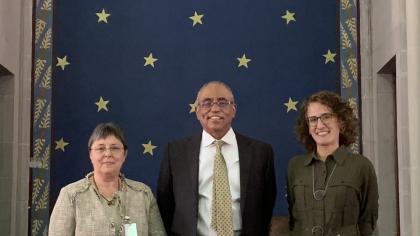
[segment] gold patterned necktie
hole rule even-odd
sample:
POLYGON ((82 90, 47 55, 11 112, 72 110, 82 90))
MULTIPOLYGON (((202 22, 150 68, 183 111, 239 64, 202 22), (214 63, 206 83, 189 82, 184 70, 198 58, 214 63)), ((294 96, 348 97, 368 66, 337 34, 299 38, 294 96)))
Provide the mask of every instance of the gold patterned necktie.
POLYGON ((221 147, 225 142, 221 140, 215 140, 214 143, 216 147, 216 153, 214 161, 213 178, 213 187, 212 212, 211 227, 216 231, 218 236, 233 236, 233 227, 232 206, 230 188, 229 184, 227 168, 225 160, 221 152, 221 147))

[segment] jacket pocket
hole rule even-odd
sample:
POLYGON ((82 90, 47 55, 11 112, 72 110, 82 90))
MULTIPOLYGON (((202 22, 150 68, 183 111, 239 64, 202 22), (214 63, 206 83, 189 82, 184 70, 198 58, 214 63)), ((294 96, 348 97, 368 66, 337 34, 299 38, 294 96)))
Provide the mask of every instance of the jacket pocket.
MULTIPOLYGON (((332 227, 336 226, 349 225, 355 225, 357 224, 360 212, 360 200, 358 186, 351 182, 341 181, 331 186, 327 195, 326 203, 327 202, 331 204, 327 204, 327 211, 332 213, 332 217, 330 223, 332 227)), ((339 235, 358 235, 358 234, 354 234, 350 226, 350 229, 344 231, 339 235)), ((341 230, 341 227, 337 228, 341 230)), ((356 229, 356 233, 359 231, 356 229)))
POLYGON ((309 186, 305 185, 303 181, 298 179, 292 185, 292 189, 294 197, 293 202, 294 200, 294 209, 299 211, 303 211, 307 208, 309 193, 309 186))
POLYGON ((337 210, 342 210, 346 207, 357 207, 359 206, 360 198, 360 193, 359 186, 352 182, 343 180, 338 181, 329 186, 329 190, 327 190, 331 192, 330 196, 331 196, 335 199, 327 199, 331 202, 334 202, 334 208, 337 210))

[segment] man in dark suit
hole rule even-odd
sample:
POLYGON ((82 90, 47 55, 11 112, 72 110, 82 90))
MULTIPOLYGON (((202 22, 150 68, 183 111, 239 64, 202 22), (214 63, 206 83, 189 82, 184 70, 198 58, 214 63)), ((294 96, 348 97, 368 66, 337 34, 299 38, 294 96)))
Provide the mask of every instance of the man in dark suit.
POLYGON ((196 115, 203 128, 203 132, 185 139, 179 140, 168 143, 161 165, 157 190, 157 201, 166 230, 169 235, 216 235, 220 236, 235 235, 268 235, 276 193, 275 173, 273 159, 273 151, 271 145, 247 137, 233 131, 231 124, 237 109, 231 89, 224 83, 217 81, 213 81, 206 84, 199 90, 196 101, 197 105, 196 115), (215 187, 217 174, 220 168, 216 170, 216 156, 221 154, 226 175, 227 183, 228 200, 224 202, 229 212, 222 221, 217 214, 225 210, 216 209, 217 204, 213 201, 221 195, 218 191, 213 191, 215 187), (224 226, 216 226, 216 221, 221 221, 224 226), (217 140, 222 140, 222 147, 218 146, 217 140), (220 228, 227 226, 228 230, 220 228))

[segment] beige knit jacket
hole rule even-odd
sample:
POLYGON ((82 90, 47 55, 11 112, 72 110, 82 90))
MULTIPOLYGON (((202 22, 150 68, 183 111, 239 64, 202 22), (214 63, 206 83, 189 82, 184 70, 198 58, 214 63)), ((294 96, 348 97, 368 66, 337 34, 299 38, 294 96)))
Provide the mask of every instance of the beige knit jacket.
MULTIPOLYGON (((50 218, 49 232, 49 236, 94 236, 92 235, 111 236, 118 235, 119 228, 112 224, 103 207, 94 186, 88 178, 93 174, 89 173, 85 178, 70 184, 62 188, 59 195, 50 218)), ((166 235, 157 204, 152 192, 148 186, 140 182, 127 179, 122 176, 122 184, 120 193, 125 216, 129 216, 130 223, 136 223, 138 236, 157 235, 166 235)))

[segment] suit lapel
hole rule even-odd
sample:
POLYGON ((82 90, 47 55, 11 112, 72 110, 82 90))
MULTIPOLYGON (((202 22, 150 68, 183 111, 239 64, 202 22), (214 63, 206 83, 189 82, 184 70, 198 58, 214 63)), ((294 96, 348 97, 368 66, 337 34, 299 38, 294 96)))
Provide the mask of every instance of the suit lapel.
MULTIPOLYGON (((201 135, 195 135, 191 137, 188 142, 186 147, 187 153, 187 161, 184 165, 190 167, 189 181, 184 184, 190 185, 192 190, 190 195, 191 203, 191 208, 192 218, 193 222, 191 222, 192 227, 194 227, 194 232, 196 230, 198 214, 198 184, 199 160, 199 156, 201 141, 201 135)), ((187 201, 189 199, 184 199, 187 201)))
POLYGON ((248 179, 250 171, 253 156, 252 155, 252 148, 250 144, 249 146, 249 140, 245 137, 239 134, 235 133, 238 145, 239 154, 240 174, 240 192, 241 199, 240 201, 242 216, 244 215, 245 203, 246 202, 248 179))

